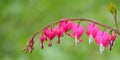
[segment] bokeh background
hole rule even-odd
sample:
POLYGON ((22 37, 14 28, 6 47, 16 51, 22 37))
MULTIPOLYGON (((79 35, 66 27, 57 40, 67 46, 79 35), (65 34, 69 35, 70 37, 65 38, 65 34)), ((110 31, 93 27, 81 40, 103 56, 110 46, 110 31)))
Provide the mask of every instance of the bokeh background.
MULTIPOLYGON (((85 18, 94 19, 99 22, 106 24, 113 27, 115 26, 112 15, 109 12, 107 6, 108 8, 108 4, 110 1, 116 4, 118 9, 117 12, 118 13, 117 16, 119 26, 120 28, 120 20, 119 22, 120 16, 120 0, 0 0, 0 60, 119 60, 120 58, 120 36, 118 36, 115 42, 115 44, 112 51, 108 51, 110 50, 107 48, 105 50, 104 54, 101 55, 99 52, 99 46, 96 45, 94 41, 90 46, 88 43, 88 39, 90 38, 86 36, 84 32, 84 34, 81 38, 85 40, 84 43, 79 43, 78 47, 77 45, 76 47, 74 43, 74 38, 71 38, 65 35, 61 39, 61 43, 59 46, 56 42, 57 38, 55 38, 53 42, 53 46, 51 48, 47 46, 47 44, 48 42, 45 43, 45 47, 42 51, 42 49, 40 49, 39 36, 40 35, 36 36, 35 40, 35 48, 33 52, 34 53, 25 53, 21 50, 26 46, 28 40, 33 33, 40 30, 41 29, 48 24, 54 22, 54 21, 58 21, 62 18, 85 18)), ((82 26, 83 24, 85 28, 87 27, 87 23, 85 22, 81 22, 82 26)), ((103 29, 102 27, 99 28, 103 29)), ((105 30, 108 31, 110 30, 105 30)))

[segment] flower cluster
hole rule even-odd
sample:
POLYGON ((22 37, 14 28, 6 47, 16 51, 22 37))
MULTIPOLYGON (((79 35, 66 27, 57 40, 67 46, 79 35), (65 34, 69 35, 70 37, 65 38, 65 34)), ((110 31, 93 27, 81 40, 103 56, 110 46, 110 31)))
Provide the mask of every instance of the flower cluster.
POLYGON ((75 44, 77 45, 79 41, 82 41, 80 38, 84 31, 84 29, 82 25, 74 23, 72 21, 64 19, 60 19, 62 20, 60 21, 59 26, 56 26, 52 29, 48 27, 43 30, 41 35, 40 36, 40 41, 42 50, 44 46, 44 41, 48 39, 49 39, 49 41, 48 46, 51 47, 52 46, 52 42, 53 38, 57 37, 58 38, 57 43, 60 44, 60 38, 64 35, 62 34, 67 34, 68 36, 76 38, 75 39, 75 44), (71 29, 72 33, 68 33, 71 29))
POLYGON ((98 26, 93 23, 89 23, 88 26, 86 33, 90 38, 89 39, 89 45, 93 40, 94 39, 96 43, 96 44, 100 46, 100 53, 102 54, 104 50, 104 47, 109 47, 111 51, 115 38, 116 40, 116 33, 114 31, 114 34, 110 35, 106 32, 100 30, 98 26))
MULTIPOLYGON (((78 43, 78 42, 82 42, 83 40, 79 37, 81 37, 84 31, 84 28, 81 24, 73 23, 71 20, 61 19, 61 21, 60 21, 58 26, 56 26, 52 29, 48 27, 46 27, 43 31, 42 29, 42 34, 40 36, 40 41, 42 50, 44 47, 44 42, 45 40, 49 40, 48 46, 51 47, 52 45, 52 41, 56 36, 58 38, 57 43, 60 44, 60 38, 64 35, 62 34, 67 34, 68 36, 76 38, 75 39, 75 45, 79 44, 78 43), (69 33, 70 29, 72 32, 73 33, 69 33)), ((116 40, 116 32, 113 33, 115 34, 108 34, 108 33, 103 31, 99 29, 98 25, 95 24, 91 22, 89 22, 86 32, 86 35, 89 36, 89 43, 90 45, 93 40, 94 39, 96 43, 96 44, 100 46, 100 53, 103 53, 104 49, 104 47, 109 47, 111 51, 115 38, 116 40)))
POLYGON ((33 34, 28 42, 27 46, 24 49, 25 53, 26 52, 30 49, 30 52, 32 52, 34 48, 34 40, 35 36, 39 34, 40 33, 41 33, 39 37, 40 42, 40 46, 42 50, 44 47, 44 43, 45 41, 49 41, 48 44, 49 48, 50 47, 52 46, 52 42, 55 37, 59 38, 57 39, 57 43, 60 44, 61 38, 61 37, 65 36, 63 35, 65 34, 71 37, 75 38, 75 45, 78 45, 79 42, 83 42, 84 40, 81 39, 81 37, 85 31, 86 33, 86 35, 89 36, 89 41, 88 41, 90 45, 93 42, 91 41, 95 41, 96 45, 100 46, 99 47, 99 50, 101 54, 103 53, 105 48, 108 47, 110 51, 111 51, 114 44, 114 42, 117 36, 117 34, 120 35, 120 31, 118 26, 117 17, 117 10, 115 5, 111 3, 110 3, 108 7, 110 12, 112 15, 113 16, 116 27, 113 28, 113 27, 106 25, 102 23, 100 23, 94 20, 83 18, 66 19, 64 18, 59 21, 58 21, 54 23, 52 23, 48 25, 41 30, 37 32, 36 32, 33 34), (80 23, 82 21, 84 21, 89 22, 86 31, 84 28, 80 23), (105 28, 106 29, 102 30, 98 27, 101 26, 105 28), (79 21, 79 23, 76 23, 72 21, 79 21), (108 29, 110 30, 109 32, 104 30, 108 29))
MULTIPOLYGON (((57 43, 60 44, 60 40, 62 36, 63 38, 64 33, 65 34, 71 37, 75 38, 75 45, 78 45, 79 42, 83 42, 83 40, 81 38, 82 34, 83 36, 84 31, 85 31, 83 26, 79 23, 74 23, 73 20, 63 19, 61 19, 58 23, 57 21, 58 25, 56 25, 52 28, 49 27, 51 26, 47 26, 43 29, 42 30, 39 38, 40 42, 40 46, 42 50, 44 47, 44 43, 45 41, 49 41, 48 44, 49 48, 50 47, 52 46, 52 42, 55 37, 59 38, 57 39, 57 43)), ((113 28, 113 30, 111 29, 109 33, 107 31, 106 33, 104 29, 103 31, 101 30, 100 30, 99 26, 93 22, 92 22, 88 20, 89 22, 88 26, 86 30, 86 35, 89 36, 89 44, 93 43, 92 42, 92 41, 96 41, 94 42, 100 47, 99 50, 100 48, 100 53, 102 54, 104 50, 105 47, 109 47, 110 50, 112 50, 112 47, 117 36, 116 31, 115 32, 113 28)), ((29 47, 31 52, 32 52, 34 43, 34 36, 39 33, 35 33, 29 41, 29 42, 28 46, 24 49, 27 53, 28 49, 29 47)))

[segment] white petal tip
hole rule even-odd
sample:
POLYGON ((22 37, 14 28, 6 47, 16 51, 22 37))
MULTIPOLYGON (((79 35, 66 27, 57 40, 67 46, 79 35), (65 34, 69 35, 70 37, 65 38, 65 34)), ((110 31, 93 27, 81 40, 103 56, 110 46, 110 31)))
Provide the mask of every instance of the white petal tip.
POLYGON ((92 34, 91 36, 90 34, 89 43, 90 44, 91 44, 93 40, 92 34))
POLYGON ((78 40, 76 36, 75 38, 75 44, 77 47, 78 44, 78 40))
POLYGON ((100 45, 100 49, 99 47, 100 51, 100 54, 103 54, 104 50, 104 47, 101 43, 100 45))

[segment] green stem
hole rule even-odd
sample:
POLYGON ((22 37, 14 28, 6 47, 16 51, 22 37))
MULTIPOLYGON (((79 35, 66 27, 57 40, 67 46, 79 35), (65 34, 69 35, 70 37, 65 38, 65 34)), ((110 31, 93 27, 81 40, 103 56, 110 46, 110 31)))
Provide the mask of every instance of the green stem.
POLYGON ((115 21, 116 29, 119 30, 117 19, 116 11, 114 15, 113 13, 114 21, 115 21))

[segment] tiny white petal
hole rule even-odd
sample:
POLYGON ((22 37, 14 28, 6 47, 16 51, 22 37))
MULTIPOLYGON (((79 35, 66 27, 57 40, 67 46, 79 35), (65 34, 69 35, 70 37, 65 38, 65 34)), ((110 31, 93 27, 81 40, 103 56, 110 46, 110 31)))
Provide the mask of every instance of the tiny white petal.
POLYGON ((76 47, 78 44, 78 40, 76 36, 75 37, 75 43, 76 47))
POLYGON ((104 50, 104 46, 101 44, 100 43, 100 47, 99 50, 100 48, 100 53, 103 54, 104 50))
POLYGON ((89 44, 91 44, 93 40, 93 38, 91 34, 90 35, 89 40, 89 44))

